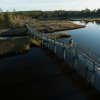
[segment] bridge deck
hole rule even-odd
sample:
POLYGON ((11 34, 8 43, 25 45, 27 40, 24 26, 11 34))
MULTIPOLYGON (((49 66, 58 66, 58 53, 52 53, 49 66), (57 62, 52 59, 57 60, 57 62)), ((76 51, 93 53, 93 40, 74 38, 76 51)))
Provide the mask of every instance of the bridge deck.
POLYGON ((53 59, 50 58, 47 53, 43 51, 43 50, 36 47, 34 47, 31 51, 26 54, 15 56, 9 58, 3 59, 0 60, 0 100, 12 100, 10 99, 17 100, 85 100, 85 96, 84 96, 81 94, 79 89, 66 77, 64 71, 63 73, 53 59))

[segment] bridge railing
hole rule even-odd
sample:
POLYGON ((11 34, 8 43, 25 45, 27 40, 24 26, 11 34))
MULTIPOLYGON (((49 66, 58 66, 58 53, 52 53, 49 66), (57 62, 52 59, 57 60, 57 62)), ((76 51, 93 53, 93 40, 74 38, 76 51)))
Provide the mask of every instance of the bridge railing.
POLYGON ((43 45, 52 51, 61 58, 65 60, 63 61, 65 61, 73 68, 84 78, 92 85, 97 89, 100 91, 100 63, 96 60, 98 59, 94 57, 94 54, 93 56, 84 51, 82 48, 80 48, 76 45, 72 47, 71 46, 66 44, 63 42, 61 42, 55 39, 51 39, 47 37, 49 36, 45 35, 47 34, 41 33, 37 31, 30 25, 26 24, 26 26, 30 34, 36 37, 41 39, 42 42, 42 46, 43 45))

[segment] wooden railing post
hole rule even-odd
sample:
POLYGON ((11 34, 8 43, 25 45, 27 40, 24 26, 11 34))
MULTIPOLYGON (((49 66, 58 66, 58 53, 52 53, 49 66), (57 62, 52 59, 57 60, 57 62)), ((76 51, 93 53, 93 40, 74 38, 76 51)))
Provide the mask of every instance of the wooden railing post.
POLYGON ((55 47, 54 45, 54 51, 56 55, 56 38, 54 38, 54 43, 55 47))
POLYGON ((48 37, 47 35, 47 46, 49 49, 49 44, 48 37))
POLYGON ((84 56, 84 67, 86 67, 85 73, 84 77, 86 78, 87 76, 88 68, 86 66, 86 56, 84 56))
POLYGON ((41 43, 43 46, 43 34, 41 32, 41 43))
POLYGON ((89 57, 91 53, 91 49, 89 47, 88 51, 88 55, 89 57))
POLYGON ((78 51, 76 46, 75 55, 73 58, 73 65, 77 70, 77 68, 78 64, 77 66, 78 58, 78 51))
POLYGON ((94 60, 93 65, 92 76, 92 87, 94 83, 94 79, 95 67, 95 62, 94 60))
POLYGON ((66 53, 65 44, 63 42, 63 58, 65 61, 66 57, 66 53))

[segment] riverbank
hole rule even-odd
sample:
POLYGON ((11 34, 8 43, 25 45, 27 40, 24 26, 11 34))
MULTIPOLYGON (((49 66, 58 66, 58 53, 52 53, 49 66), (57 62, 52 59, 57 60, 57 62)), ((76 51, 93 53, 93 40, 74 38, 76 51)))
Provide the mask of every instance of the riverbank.
POLYGON ((99 21, 100 23, 100 18, 77 18, 79 19, 75 18, 77 19, 69 19, 72 21, 83 21, 90 22, 99 21))
POLYGON ((44 20, 46 21, 42 20, 34 20, 36 21, 32 21, 30 22, 32 26, 36 29, 38 29, 36 30, 42 32, 47 33, 51 33, 59 31, 68 30, 81 28, 86 27, 84 25, 80 25, 76 24, 71 21, 61 20, 44 20))
POLYGON ((41 43, 38 39, 38 41, 31 37, 27 37, 29 36, 25 37, 15 38, 12 38, 4 40, 0 40, 0 57, 4 57, 13 55, 20 54, 24 53, 30 50, 31 46, 34 46, 32 45, 36 46, 40 46, 41 43))
POLYGON ((70 34, 66 33, 52 33, 54 34, 50 34, 46 35, 49 36, 47 37, 53 39, 66 38, 70 38, 72 36, 70 34))
POLYGON ((21 37, 29 35, 27 33, 26 27, 25 29, 24 25, 23 24, 23 26, 12 28, 5 28, 5 27, 2 29, 0 29, 0 37, 21 37))

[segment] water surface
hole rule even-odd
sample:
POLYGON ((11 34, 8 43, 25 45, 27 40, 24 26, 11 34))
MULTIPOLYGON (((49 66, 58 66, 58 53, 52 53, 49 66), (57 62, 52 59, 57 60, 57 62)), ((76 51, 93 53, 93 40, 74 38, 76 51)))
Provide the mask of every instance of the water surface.
MULTIPOLYGON (((80 21, 82 22, 78 21, 74 21, 74 23, 84 25, 87 27, 83 28, 71 30, 61 31, 63 32, 67 32, 71 34, 73 39, 84 48, 88 48, 86 49, 91 48, 92 52, 93 52, 97 55, 100 56, 100 27, 99 23, 93 22, 85 23, 87 22, 80 21)), ((64 43, 65 42, 69 39, 63 39, 64 43)))

